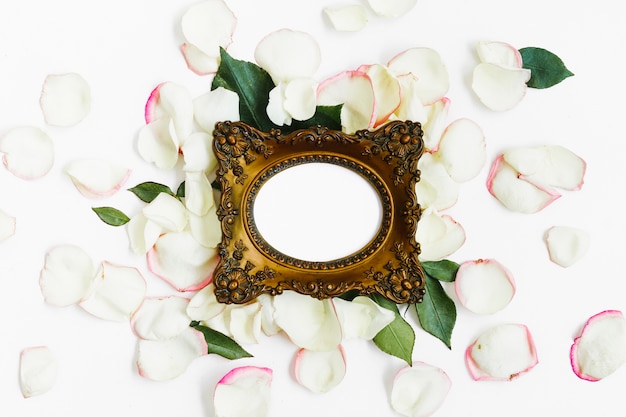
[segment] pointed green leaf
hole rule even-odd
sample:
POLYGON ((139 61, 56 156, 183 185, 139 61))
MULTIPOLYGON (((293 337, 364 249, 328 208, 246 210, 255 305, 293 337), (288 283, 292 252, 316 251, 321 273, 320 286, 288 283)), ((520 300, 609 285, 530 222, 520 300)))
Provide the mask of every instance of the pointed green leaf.
POLYGON ((165 193, 174 196, 174 194, 170 188, 165 185, 153 182, 144 182, 133 187, 127 190, 135 194, 138 198, 147 203, 151 202, 161 193, 165 193))
POLYGON ((522 57, 523 67, 531 71, 531 75, 530 79, 527 83, 528 87, 542 89, 552 87, 567 78, 575 74, 568 70, 562 60, 555 54, 545 49, 534 47, 527 47, 519 50, 522 57))
POLYGON ((373 339, 376 346, 384 352, 401 359, 412 365, 412 354, 415 341, 415 334, 413 329, 410 324, 403 319, 399 312, 396 304, 377 294, 372 294, 371 299, 381 306, 395 312, 395 319, 378 333, 373 339))
POLYGON ((437 261, 430 261, 422 262, 421 264, 425 272, 432 277, 440 281, 448 282, 452 282, 456 279, 456 274, 459 268, 459 264, 449 260, 443 260, 437 261))
POLYGON ((177 187, 176 196, 180 199, 181 199, 185 197, 185 181, 184 181, 180 183, 178 189, 177 187))
POLYGON ((92 209, 104 223, 113 226, 120 226, 126 224, 131 219, 119 210, 111 207, 96 207, 92 209))
POLYGON ((304 121, 300 121, 294 120, 291 126, 282 126, 280 128, 283 133, 288 133, 300 129, 305 129, 319 125, 327 127, 336 130, 341 130, 341 113, 342 105, 338 105, 334 106, 317 106, 316 111, 313 117, 304 121))
POLYGON ((252 355, 245 350, 235 341, 222 333, 203 325, 196 321, 192 321, 189 325, 203 334, 208 346, 208 354, 216 354, 228 359, 238 359, 248 357, 252 357, 252 355))
POLYGON ((220 53, 221 61, 217 72, 214 77, 211 88, 212 90, 221 87, 228 89, 238 94, 239 100, 240 120, 263 131, 268 131, 275 126, 267 116, 266 109, 269 99, 269 93, 275 86, 271 77, 267 72, 255 64, 248 62, 234 59, 221 47, 220 53))
POLYGON ((453 300, 448 297, 439 281, 426 274, 426 292, 422 302, 416 304, 416 308, 420 324, 424 330, 444 342, 448 348, 451 348, 451 336, 455 324, 457 312, 453 300))

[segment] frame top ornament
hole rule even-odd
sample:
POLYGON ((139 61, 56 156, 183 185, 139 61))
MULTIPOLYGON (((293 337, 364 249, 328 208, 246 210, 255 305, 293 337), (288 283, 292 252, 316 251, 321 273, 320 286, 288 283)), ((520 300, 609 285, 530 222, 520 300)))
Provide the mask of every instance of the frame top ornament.
POLYGON ((420 248, 414 237, 421 212, 415 191, 415 185, 419 179, 418 161, 424 151, 421 124, 409 121, 392 121, 373 131, 361 130, 351 135, 321 126, 300 130, 284 135, 278 130, 263 132, 245 123, 225 121, 217 123, 214 132, 214 148, 218 163, 216 179, 221 187, 221 195, 217 213, 222 229, 222 241, 219 246, 220 261, 213 275, 216 297, 222 303, 246 303, 261 294, 279 295, 285 290, 292 290, 321 299, 337 296, 351 290, 366 295, 377 293, 396 303, 416 303, 421 301, 425 291, 425 275, 418 259, 420 248), (376 235, 362 248, 347 256, 329 261, 310 261, 293 258, 273 248, 258 231, 253 213, 255 199, 263 185, 275 175, 289 168, 306 163, 329 163, 349 169, 359 174, 371 184, 382 202, 382 220, 376 235))

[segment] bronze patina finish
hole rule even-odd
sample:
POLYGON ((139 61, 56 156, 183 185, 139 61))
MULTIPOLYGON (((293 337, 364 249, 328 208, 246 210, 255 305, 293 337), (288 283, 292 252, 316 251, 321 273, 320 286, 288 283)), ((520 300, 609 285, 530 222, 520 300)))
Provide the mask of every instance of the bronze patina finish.
POLYGON ((292 290, 321 299, 336 296, 351 290, 364 294, 377 293, 396 303, 416 303, 423 299, 425 280, 424 272, 418 260, 420 249, 415 239, 415 232, 421 212, 415 192, 415 185, 419 178, 418 161, 423 152, 423 132, 419 123, 398 121, 391 122, 373 131, 363 130, 351 135, 319 126, 283 135, 278 131, 262 132, 242 122, 217 122, 214 134, 214 148, 218 162, 217 179, 222 191, 217 213, 221 224, 223 237, 219 249, 220 260, 213 277, 217 299, 224 303, 245 303, 264 293, 277 295, 286 290, 292 290), (262 186, 276 174, 291 167, 308 163, 330 163, 353 170, 366 179, 376 191, 382 203, 382 221, 378 231, 371 241, 358 251, 343 258, 323 262, 295 259, 276 250, 261 236, 255 224, 253 210, 256 197, 262 186))

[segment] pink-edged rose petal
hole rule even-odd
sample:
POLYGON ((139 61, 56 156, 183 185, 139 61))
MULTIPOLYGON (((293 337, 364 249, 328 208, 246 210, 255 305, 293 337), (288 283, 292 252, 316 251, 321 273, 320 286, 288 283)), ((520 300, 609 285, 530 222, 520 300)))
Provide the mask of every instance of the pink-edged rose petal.
POLYGON ((130 174, 130 169, 113 162, 97 159, 80 159, 70 162, 65 168, 65 173, 69 176, 73 183, 80 193, 89 198, 99 198, 111 196, 117 192, 124 185, 130 174))
POLYGON ((317 42, 309 33, 287 29, 280 29, 269 34, 260 41, 255 50, 254 55, 257 64, 269 73, 276 85, 296 79, 312 77, 319 67, 321 60, 321 52, 317 42))
POLYGON ((418 0, 367 0, 368 4, 376 14, 385 17, 393 18, 398 17, 404 15, 414 8, 418 0))
POLYGON ((511 301, 515 293, 515 284, 513 276, 509 270, 503 265, 494 259, 481 259, 474 261, 466 261, 461 264, 456 275, 455 284, 455 291, 460 302, 467 309, 478 314, 492 314, 505 308, 511 301))
POLYGON ((0 138, 0 151, 3 155, 3 162, 6 168, 15 176, 26 180, 31 180, 40 178, 47 174, 53 166, 55 158, 53 142, 47 133, 36 127, 26 126, 12 129, 0 138))
POLYGON ((569 267, 584 257, 588 250, 590 245, 590 237, 587 231, 578 228, 565 226, 552 226, 545 234, 544 238, 548 251, 550 260, 555 263, 563 267, 569 267))
POLYGON ((420 179, 415 186, 415 190, 421 207, 426 208, 432 208, 436 210, 444 210, 451 207, 457 202, 460 188, 458 183, 451 178, 446 168, 439 158, 434 157, 432 153, 424 153, 417 164, 420 171, 420 179))
POLYGON ((274 300, 275 316, 276 324, 283 329, 293 343, 299 347, 316 351, 325 351, 335 349, 342 341, 342 329, 331 299, 320 300, 291 291, 286 291, 274 300))
MULTIPOLYGON (((398 75, 411 73, 418 79, 416 84, 417 94, 424 105, 429 105, 443 98, 448 91, 449 87, 449 78, 447 70, 438 52, 431 48, 419 47, 406 50, 400 53, 391 59, 388 64, 389 69, 394 73, 398 75)), ((387 0, 379 0, 387 4, 387 0)))
POLYGON ((522 68, 506 67, 491 63, 483 62, 474 67, 472 82, 472 88, 478 97, 485 106, 494 111, 504 111, 509 110, 516 106, 524 97, 528 88, 526 83, 530 80, 530 70, 522 68))
POLYGON ((89 114, 91 107, 91 91, 89 85, 81 75, 74 73, 67 73, 65 74, 52 74, 47 76, 44 81, 40 97, 40 106, 46 123, 50 125, 66 127, 76 125, 81 121, 89 114))
POLYGON ((84 310, 97 317, 106 320, 122 322, 130 319, 133 314, 140 306, 146 294, 147 284, 140 271, 133 267, 118 265, 103 261, 88 293, 79 303, 84 310))
POLYGON ((216 249, 204 247, 188 232, 171 232, 161 235, 154 246, 147 254, 148 267, 150 271, 168 283, 178 291, 195 291, 201 289, 211 281, 213 272, 219 259, 216 249))
POLYGON ((237 93, 222 87, 219 87, 211 91, 195 98, 193 101, 195 119, 202 129, 211 135, 215 128, 215 124, 220 121, 238 121, 240 117, 239 112, 239 97, 237 93))
POLYGON ((4 211, 0 209, 0 242, 14 235, 16 230, 16 218, 8 214, 4 211))
POLYGON ((188 68, 197 75, 203 76, 216 73, 219 68, 219 57, 206 54, 201 49, 194 45, 189 43, 183 43, 181 46, 181 51, 182 53, 188 68))
POLYGON ((43 394, 51 390, 56 383, 58 372, 58 361, 48 346, 34 346, 22 350, 20 354, 19 371, 19 381, 22 394, 24 398, 28 398, 43 394))
POLYGON ((463 118, 452 122, 445 130, 441 138, 438 150, 436 154, 446 168, 452 179, 458 182, 465 182, 477 176, 484 165, 486 160, 486 147, 485 138, 482 129, 472 120, 463 118))
POLYGON ((176 197, 166 193, 160 193, 146 206, 142 210, 143 215, 149 220, 157 224, 165 231, 173 231, 178 232, 183 230, 188 223, 186 208, 176 197))
POLYGON ((273 375, 272 369, 253 366, 242 366, 231 370, 225 376, 220 379, 215 388, 213 402, 214 400, 215 415, 221 417, 247 417, 251 416, 262 417, 269 415, 271 399, 271 386, 273 375))
POLYGON ((491 328, 483 333, 467 348, 465 358, 470 374, 474 380, 495 380, 510 381, 530 371, 538 362, 537 352, 530 332, 526 326, 522 324, 511 323, 498 325, 491 328))
POLYGON ((184 373, 192 361, 208 353, 208 349, 207 344, 202 333, 189 326, 177 335, 171 338, 162 340, 146 340, 140 339, 138 343, 137 364, 138 371, 140 375, 148 379, 156 381, 165 381, 174 379, 184 373))
POLYGON ((428 111, 422 102, 420 96, 419 81, 417 77, 411 73, 395 75, 400 87, 400 95, 401 99, 399 105, 391 117, 400 120, 411 120, 421 122, 425 133, 424 138, 426 145, 426 128, 425 124, 428 119, 428 111))
POLYGON ((376 104, 374 128, 379 126, 388 121, 389 117, 397 110, 401 103, 402 94, 401 86, 396 76, 385 66, 378 64, 362 66, 359 70, 365 72, 370 78, 374 91, 376 104))
POLYGON ((94 265, 90 256, 82 249, 73 245, 60 245, 53 248, 46 254, 43 268, 41 270, 39 283, 45 301, 49 304, 62 307, 74 304, 80 301, 88 292, 94 279, 94 265))
POLYGON ((351 32, 355 32, 363 29, 366 25, 368 21, 367 12, 366 8, 361 5, 355 4, 353 5, 349 5, 334 7, 326 7, 322 10, 334 29, 338 31, 351 32))
POLYGON ((427 116, 425 120, 419 120, 422 122, 424 134, 424 144, 426 148, 432 152, 436 152, 438 150, 439 142, 444 131, 447 126, 446 124, 450 106, 450 98, 445 97, 424 108, 427 116))
POLYGON ((358 338, 369 340, 373 339, 382 329, 393 321, 395 317, 394 313, 388 309, 382 307, 366 296, 357 296, 351 301, 347 301, 336 297, 333 301, 341 326, 343 334, 343 340, 348 340, 358 338))
POLYGON ((589 318, 582 329, 579 335, 575 338, 570 350, 570 358, 573 371, 581 379, 594 382, 602 379, 612 374, 626 362, 626 320, 620 310, 605 310, 589 318))
POLYGON ((342 346, 340 345, 334 349, 329 351, 312 351, 305 349, 300 349, 296 355, 294 370, 297 382, 311 391, 317 393, 325 393, 336 387, 344 378, 346 371, 346 361, 344 352, 342 346))
POLYGON ((394 410, 402 415, 410 417, 427 417, 433 415, 434 412, 439 409, 445 400, 451 387, 451 381, 448 375, 440 368, 421 362, 415 362, 412 366, 403 368, 397 373, 394 379, 391 392, 390 402, 394 410))
POLYGON ((162 82, 151 93, 145 105, 145 118, 147 125, 160 119, 170 119, 172 124, 172 128, 170 132, 173 141, 178 144, 183 142, 187 136, 191 134, 193 127, 194 110, 192 97, 188 89, 180 84, 172 82, 162 82))
POLYGON ((495 41, 479 41, 476 47, 477 54, 481 62, 484 62, 512 68, 522 68, 523 63, 521 54, 518 49, 508 43, 495 41))
POLYGON ((358 130, 370 128, 374 125, 375 121, 376 107, 374 88, 371 80, 369 76, 363 72, 359 71, 345 71, 327 79, 318 85, 317 96, 318 105, 325 105, 329 106, 343 104, 341 111, 341 121, 343 129, 346 133, 353 133, 358 130))
POLYGON ((220 55, 219 49, 228 47, 232 41, 232 36, 236 28, 237 20, 235 16, 223 0, 204 0, 189 7, 184 14, 181 20, 181 26, 183 34, 187 42, 209 57, 214 57, 217 62, 220 55))
POLYGON ((426 209, 422 215, 419 222, 416 233, 416 239, 421 248, 420 261, 435 261, 440 260, 450 255, 455 252, 464 244, 466 236, 463 227, 449 215, 441 215, 434 210, 426 209))
POLYGON ((139 338, 149 340, 165 340, 176 336, 188 327, 191 320, 186 312, 188 307, 189 299, 177 296, 170 296, 168 297, 152 297, 144 299, 142 303, 132 316, 131 323, 134 332, 139 338))
POLYGON ((196 292, 190 300, 187 306, 186 313, 191 320, 204 321, 211 319, 224 311, 226 304, 218 302, 215 293, 215 287, 213 283, 209 283, 208 285, 196 292))

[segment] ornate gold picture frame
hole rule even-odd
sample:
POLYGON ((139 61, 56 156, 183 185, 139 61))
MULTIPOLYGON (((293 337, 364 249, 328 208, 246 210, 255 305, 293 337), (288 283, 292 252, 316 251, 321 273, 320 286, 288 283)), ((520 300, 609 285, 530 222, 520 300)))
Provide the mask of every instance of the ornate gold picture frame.
POLYGON ((277 295, 286 290, 292 290, 321 299, 340 295, 353 289, 364 295, 377 293, 396 303, 419 303, 423 297, 425 281, 424 272, 418 260, 420 249, 415 239, 415 233, 421 212, 414 187, 419 178, 418 161, 423 152, 423 132, 419 123, 407 121, 393 121, 373 131, 363 130, 351 135, 319 126, 283 135, 278 131, 262 132, 242 122, 217 122, 214 134, 214 148, 218 163, 216 179, 221 187, 221 195, 217 212, 222 228, 222 241, 219 247, 220 260, 213 277, 217 299, 224 303, 245 303, 264 293, 277 295), (253 213, 256 196, 265 183, 276 174, 295 166, 309 163, 326 163, 340 166, 358 173, 370 183, 378 195, 382 204, 382 220, 378 231, 369 243, 356 252, 342 258, 323 262, 302 260, 288 256, 272 247, 258 231, 253 213))

